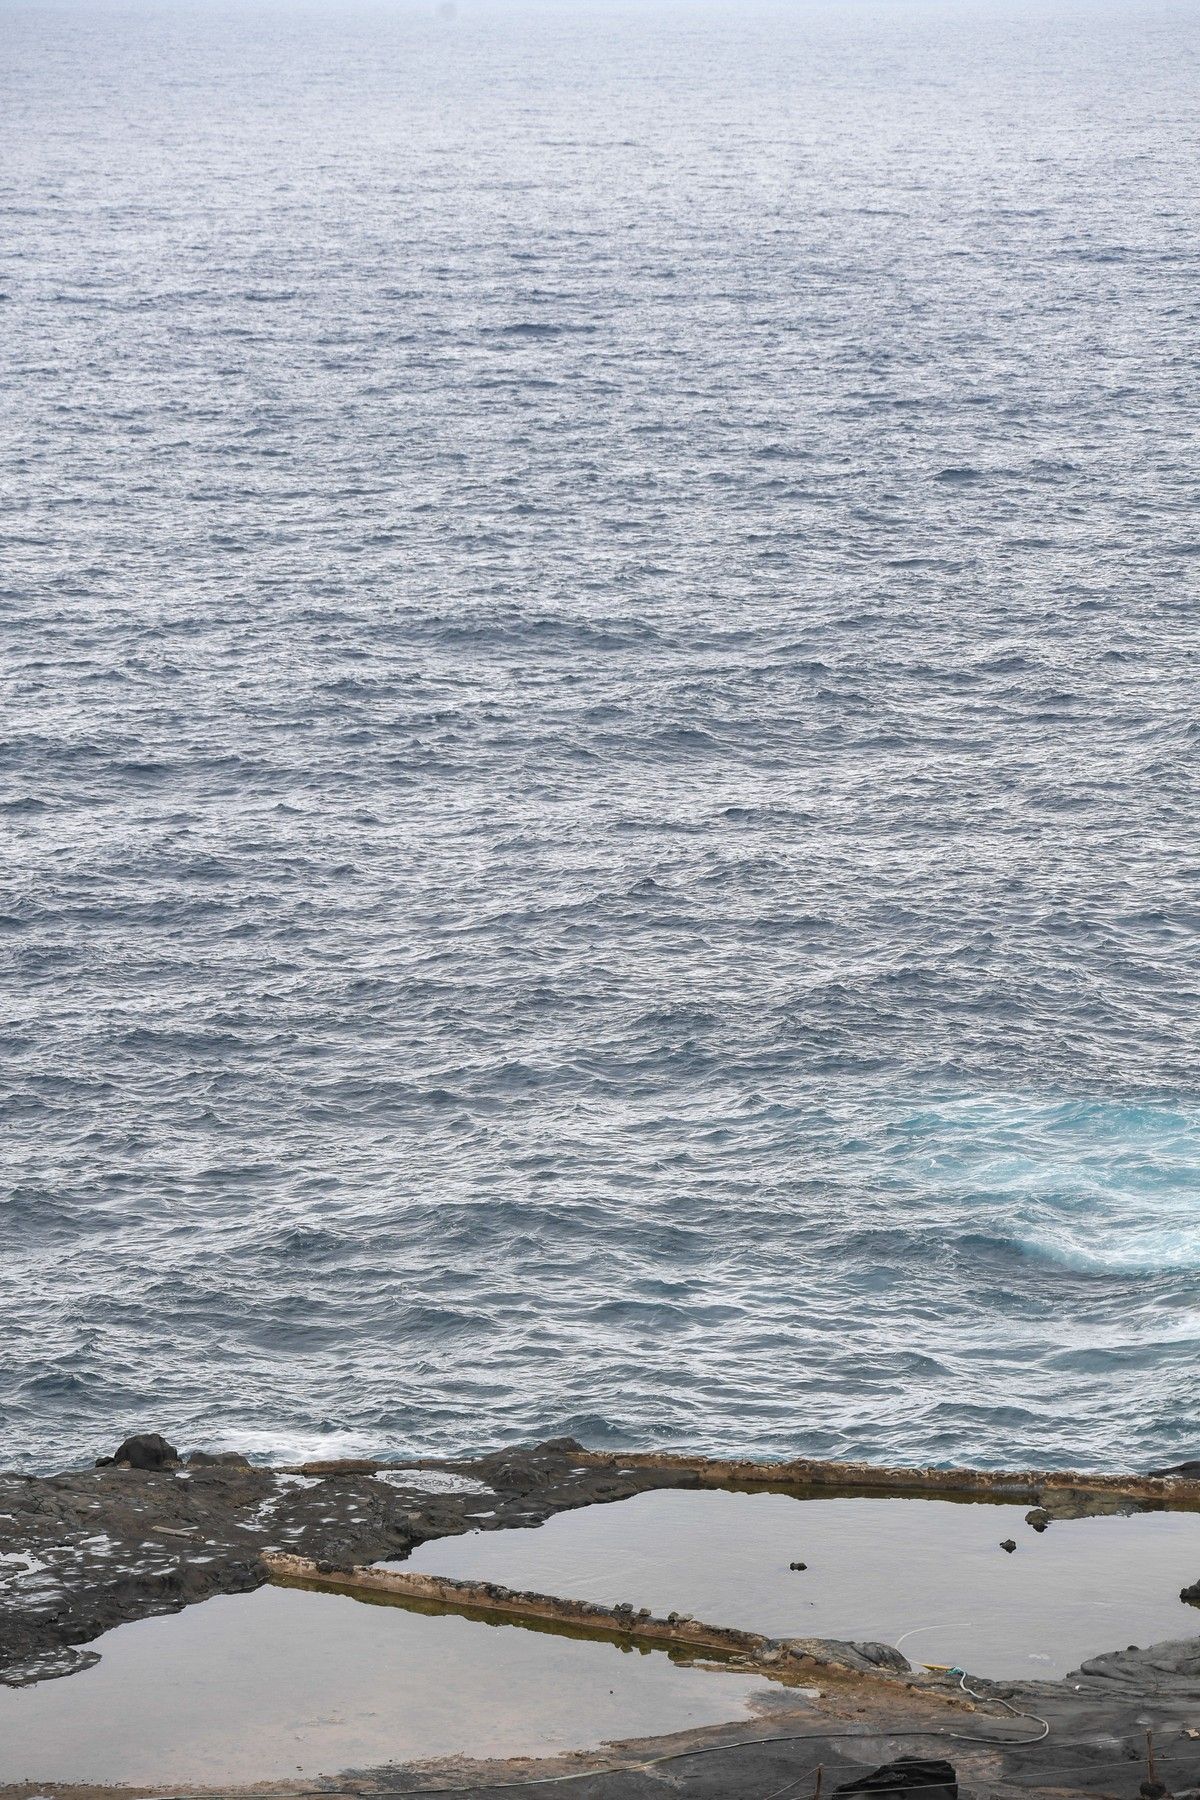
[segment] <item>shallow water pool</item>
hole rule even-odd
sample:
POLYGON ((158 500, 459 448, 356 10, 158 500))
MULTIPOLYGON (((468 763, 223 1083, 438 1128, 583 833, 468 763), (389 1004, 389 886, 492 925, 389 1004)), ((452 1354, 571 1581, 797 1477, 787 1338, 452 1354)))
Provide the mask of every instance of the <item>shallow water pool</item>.
POLYGON ((755 1678, 688 1667, 667 1656, 510 1624, 427 1614, 388 1603, 368 1604, 333 1593, 269 1587, 252 1594, 217 1598, 177 1614, 122 1626, 97 1641, 102 1661, 88 1671, 23 1690, 0 1688, 0 1782, 203 1783, 279 1779, 455 1754, 481 1757, 544 1754, 741 1718, 765 1685, 755 1678))
POLYGON ((1200 1634, 1200 1611, 1179 1601, 1179 1588, 1200 1578, 1200 1514, 1163 1512, 1054 1522, 1040 1535, 1024 1522, 1028 1507, 895 1498, 798 1498, 784 1494, 665 1490, 559 1515, 537 1529, 477 1532, 425 1544, 401 1567, 456 1577, 470 1577, 607 1604, 625 1602, 776 1635, 871 1639, 898 1645, 911 1660, 960 1665, 981 1676, 1042 1678, 1064 1674, 1089 1656, 1120 1647, 1200 1634), (999 1547, 1008 1538, 1018 1543, 1011 1555, 999 1547))

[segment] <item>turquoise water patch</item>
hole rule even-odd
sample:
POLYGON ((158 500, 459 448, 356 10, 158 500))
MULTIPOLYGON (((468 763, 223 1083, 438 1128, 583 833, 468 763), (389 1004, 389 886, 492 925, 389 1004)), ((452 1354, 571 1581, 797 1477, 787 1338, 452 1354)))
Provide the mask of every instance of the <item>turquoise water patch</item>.
POLYGON ((1134 1276, 1200 1269, 1200 1110, 1087 1101, 1035 1102, 1015 1095, 950 1100, 903 1116, 888 1132, 901 1168, 894 1181, 929 1205, 961 1208, 959 1229, 992 1234, 1030 1256, 1079 1272, 1134 1276))

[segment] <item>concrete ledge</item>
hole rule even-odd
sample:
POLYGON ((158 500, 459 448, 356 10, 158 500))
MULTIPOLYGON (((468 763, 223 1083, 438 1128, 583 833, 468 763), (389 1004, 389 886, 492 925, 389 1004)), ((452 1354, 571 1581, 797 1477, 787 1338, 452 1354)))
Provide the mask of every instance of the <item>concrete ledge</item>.
POLYGON ((1071 1471, 992 1471, 967 1468, 897 1467, 804 1458, 780 1462, 723 1459, 668 1452, 618 1452, 578 1450, 572 1460, 584 1467, 678 1475, 708 1486, 764 1485, 777 1487, 936 1496, 964 1495, 997 1501, 1041 1500, 1044 1496, 1099 1496, 1137 1500, 1180 1510, 1200 1509, 1200 1480, 1180 1476, 1135 1474, 1110 1475, 1071 1471))
MULTIPOLYGON (((603 1636, 711 1655, 791 1685, 820 1671, 839 1671, 859 1677, 890 1679, 936 1691, 947 1686, 939 1677, 915 1670, 892 1645, 795 1638, 777 1639, 676 1614, 661 1618, 628 1605, 612 1607, 533 1592, 512 1590, 500 1584, 373 1567, 333 1568, 301 1556, 271 1552, 261 1558, 272 1583, 316 1587, 352 1594, 379 1594, 422 1605, 432 1604, 468 1614, 488 1613, 521 1620, 546 1622, 603 1636)), ((957 1690, 951 1686, 947 1696, 957 1701, 957 1690)))

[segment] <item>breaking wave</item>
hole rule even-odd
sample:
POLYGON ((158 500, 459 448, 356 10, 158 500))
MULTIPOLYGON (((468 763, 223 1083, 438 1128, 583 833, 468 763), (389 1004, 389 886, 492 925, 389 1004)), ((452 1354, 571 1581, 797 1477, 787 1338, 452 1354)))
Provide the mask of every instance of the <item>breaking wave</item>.
POLYGON ((1040 1101, 1003 1095, 955 1099, 925 1108, 898 1124, 897 1137, 909 1136, 914 1167, 907 1172, 948 1203, 962 1206, 967 1231, 976 1230, 979 1214, 986 1214, 991 1234, 1027 1255, 1076 1272, 1131 1276, 1200 1270, 1200 1108, 1090 1101, 1040 1101))

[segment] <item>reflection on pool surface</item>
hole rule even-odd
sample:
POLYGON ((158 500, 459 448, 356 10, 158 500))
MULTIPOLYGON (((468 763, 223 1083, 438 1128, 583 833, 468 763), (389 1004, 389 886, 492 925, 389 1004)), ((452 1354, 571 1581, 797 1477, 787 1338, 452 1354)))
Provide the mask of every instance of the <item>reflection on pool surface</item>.
POLYGON ((557 1516, 537 1529, 472 1533, 425 1544, 401 1567, 612 1604, 623 1602, 777 1635, 872 1639, 899 1645, 911 1661, 956 1664, 992 1677, 1051 1678, 1108 1649, 1200 1634, 1200 1613, 1178 1600, 1180 1587, 1200 1577, 1200 1514, 1160 1513, 1054 1522, 1041 1536, 1023 1522, 1028 1507, 885 1498, 800 1499, 780 1494, 665 1490, 557 1516), (999 1545, 1011 1537, 1018 1549, 1007 1555, 999 1545), (789 1570, 793 1560, 808 1564, 803 1573, 789 1570))
POLYGON ((96 1642, 102 1661, 89 1671, 22 1690, 0 1688, 0 1781, 202 1783, 276 1779, 446 1755, 505 1756, 546 1753, 740 1718, 763 1684, 754 1678, 681 1666, 660 1651, 642 1653, 612 1644, 356 1601, 346 1596, 270 1587, 248 1595, 217 1598, 179 1614, 121 1626, 96 1642))

